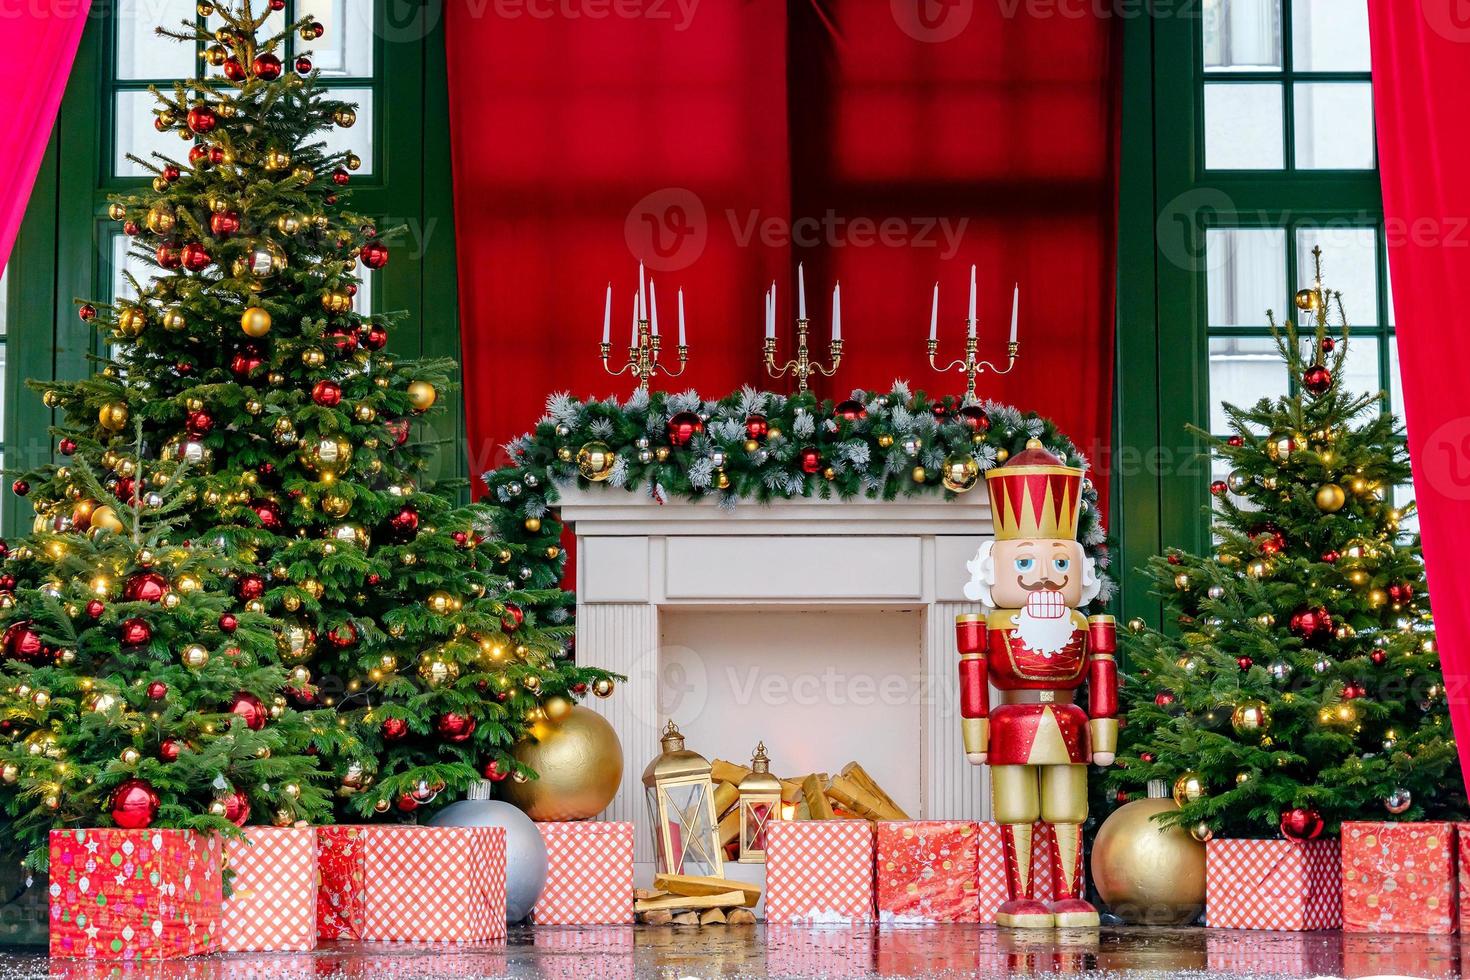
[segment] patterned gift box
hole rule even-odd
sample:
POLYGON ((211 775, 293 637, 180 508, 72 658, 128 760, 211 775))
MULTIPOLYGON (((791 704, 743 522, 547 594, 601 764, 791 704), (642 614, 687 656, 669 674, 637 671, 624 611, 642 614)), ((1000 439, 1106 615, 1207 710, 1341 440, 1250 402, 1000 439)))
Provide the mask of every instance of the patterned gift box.
POLYGON ((1458 864, 1458 929, 1463 932, 1470 928, 1470 823, 1455 823, 1458 864))
MULTIPOLYGON (((979 823, 977 838, 978 864, 977 891, 979 923, 993 923, 998 909, 1009 897, 1005 866, 1004 847, 999 823, 979 823)), ((1038 823, 1033 826, 1031 875, 1033 897, 1047 903, 1053 899, 1052 876, 1051 834, 1048 824, 1038 823)))
POLYGON ((222 894, 221 854, 218 837, 179 830, 127 830, 113 828, 51 831, 49 843, 50 879, 50 952, 52 957, 118 960, 162 960, 212 952, 218 948, 222 894))
POLYGON ((318 866, 316 829, 306 828, 247 827, 244 838, 232 838, 225 841, 225 864, 232 873, 229 896, 225 900, 221 932, 222 951, 310 951, 317 947, 318 866))
POLYGON ((1343 951, 1339 935, 1301 932, 1283 932, 1267 936, 1256 933, 1215 932, 1206 935, 1206 967, 1211 971, 1244 975, 1323 976, 1338 976, 1342 974, 1343 951))
POLYGON ((633 889, 634 831, 632 822, 538 822, 537 827, 546 843, 548 866, 546 884, 532 912, 532 920, 537 925, 584 925, 627 924, 633 922, 633 889))
POLYGON ((1342 890, 1339 843, 1336 839, 1311 841, 1219 839, 1206 844, 1206 916, 1209 927, 1296 931, 1340 928, 1342 921, 1342 890))
MULTIPOLYGON (((773 977, 858 978, 872 976, 875 954, 875 935, 871 926, 829 925, 817 928, 802 925, 768 924, 766 931, 766 975, 773 977)), ((804 823, 832 823, 837 821, 786 821, 786 826, 798 826, 804 823)), ((741 964, 732 964, 732 972, 741 972, 741 964)), ((772 856, 769 846, 774 841, 768 840, 767 864, 772 856)), ((772 829, 783 824, 773 822, 772 829)))
POLYGON ((978 824, 967 821, 884 821, 876 824, 876 897, 879 920, 884 923, 980 922, 980 912, 977 881, 979 873, 978 824))
POLYGON ((321 883, 318 902, 318 922, 322 937, 399 942, 478 942, 506 938, 505 829, 480 827, 361 826, 319 828, 318 837, 321 883))
POLYGON ((766 918, 769 923, 834 923, 871 921, 873 917, 873 825, 864 820, 775 821, 768 828, 766 918))
POLYGON ((374 980, 391 977, 399 977, 409 980, 455 977, 464 978, 509 976, 508 960, 504 947, 480 950, 448 951, 441 949, 405 947, 387 949, 368 947, 337 956, 317 954, 316 977, 347 977, 374 980))
POLYGON ((1342 825, 1341 854, 1344 930, 1351 932, 1445 934, 1455 931, 1458 899, 1454 825, 1443 822, 1346 822, 1342 825))

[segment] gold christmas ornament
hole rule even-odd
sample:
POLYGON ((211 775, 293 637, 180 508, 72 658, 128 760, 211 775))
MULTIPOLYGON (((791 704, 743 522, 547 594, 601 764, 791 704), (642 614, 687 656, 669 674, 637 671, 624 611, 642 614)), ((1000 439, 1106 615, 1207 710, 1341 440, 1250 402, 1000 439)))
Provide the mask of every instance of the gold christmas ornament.
POLYGON ((356 112, 350 107, 343 107, 334 112, 333 116, 333 120, 340 128, 350 128, 355 125, 357 118, 356 112))
POLYGON ((191 644, 185 648, 181 656, 181 660, 185 666, 194 669, 200 669, 207 665, 209 658, 209 652, 200 644, 191 644))
POLYGON ((407 387, 407 396, 411 407, 417 412, 424 412, 433 406, 437 398, 437 392, 433 385, 423 381, 414 381, 407 387))
POLYGON ((287 256, 283 249, 272 240, 262 239, 250 243, 245 252, 236 258, 232 265, 232 274, 237 278, 266 279, 283 270, 287 264, 287 256))
POLYGON ((272 324, 272 318, 269 312, 260 307, 249 307, 243 313, 241 319, 241 328, 247 336, 258 339, 266 336, 270 331, 272 324))
POLYGON ((1346 502, 1346 493, 1340 485, 1333 483, 1329 483, 1322 486, 1316 491, 1315 500, 1317 507, 1322 511, 1328 513, 1335 513, 1342 509, 1346 502))
POLYGON ((1232 726, 1238 735, 1263 735, 1270 729, 1271 717, 1269 709, 1265 702, 1253 698, 1238 703, 1232 714, 1231 720, 1232 726))
POLYGON ((145 224, 149 231, 159 235, 166 235, 174 229, 176 220, 172 210, 162 205, 155 205, 146 213, 145 224))
POLYGON ((136 306, 127 306, 117 316, 117 332, 126 337, 135 337, 143 332, 143 328, 148 325, 148 316, 136 306))
POLYGON ((977 485, 980 475, 980 467, 974 457, 968 454, 958 454, 948 457, 944 462, 942 472, 942 482, 945 488, 956 493, 966 493, 977 485))
POLYGON ((602 699, 606 699, 612 696, 615 690, 615 682, 610 678, 599 678, 592 683, 592 690, 595 696, 602 699))
POLYGON ((320 508, 322 513, 332 518, 344 518, 351 510, 351 501, 343 495, 334 492, 325 494, 320 501, 320 508))
POLYGON ((270 149, 265 156, 262 162, 266 170, 280 172, 291 168, 292 157, 288 152, 278 149, 270 149))
POLYGON ((111 402, 102 406, 98 414, 99 422, 104 428, 113 431, 120 431, 126 426, 129 416, 128 406, 122 402, 111 402))
POLYGON ((454 610, 455 606, 455 600, 447 591, 437 590, 428 596, 426 602, 431 611, 440 615, 444 615, 454 610))
POLYGON ((1200 822, 1190 827, 1189 832, 1191 837, 1195 840, 1201 843, 1206 843, 1214 837, 1214 831, 1206 822, 1200 822))
POLYGON ((1173 787, 1173 800, 1180 807, 1204 798, 1208 793, 1203 779, 1198 772, 1188 771, 1179 776, 1176 780, 1173 787))
POLYGON ((1307 312, 1315 312, 1321 309, 1323 305, 1323 299, 1320 289, 1314 288, 1304 288, 1295 293, 1295 303, 1298 309, 1307 312))
POLYGON ((1162 826, 1154 817, 1177 809, 1175 802, 1167 797, 1164 783, 1160 782, 1150 785, 1150 798, 1125 804, 1110 815, 1096 834, 1090 862, 1094 883, 1109 910, 1128 923, 1154 926, 1183 925, 1194 922, 1203 908, 1205 897, 1205 848, 1181 826, 1162 826))
POLYGON ((599 441, 593 441, 583 445, 577 454, 577 462, 579 471, 583 477, 592 482, 603 482, 612 475, 617 456, 607 444, 599 441))
POLYGON ((574 703, 566 698, 558 696, 546 698, 541 707, 548 720, 553 723, 560 724, 570 717, 575 707, 574 703))
POLYGON ((282 661, 287 664, 300 664, 311 658, 316 648, 316 639, 315 632, 302 623, 292 623, 284 626, 277 636, 277 649, 282 661))
POLYGON ((524 522, 524 526, 527 531, 531 533, 539 533, 542 526, 542 522, 540 518, 536 517, 527 517, 524 522))
POLYGON ((535 723, 528 738, 517 744, 512 750, 513 760, 537 773, 539 778, 519 783, 508 781, 502 784, 502 797, 522 809, 534 821, 563 821, 587 819, 597 815, 610 803, 620 784, 623 766, 623 751, 615 731, 602 716, 584 707, 572 706, 564 719, 558 723, 550 721, 535 723))
POLYGON ((924 466, 915 466, 911 472, 911 477, 914 482, 918 483, 922 483, 926 482, 928 474, 924 466))

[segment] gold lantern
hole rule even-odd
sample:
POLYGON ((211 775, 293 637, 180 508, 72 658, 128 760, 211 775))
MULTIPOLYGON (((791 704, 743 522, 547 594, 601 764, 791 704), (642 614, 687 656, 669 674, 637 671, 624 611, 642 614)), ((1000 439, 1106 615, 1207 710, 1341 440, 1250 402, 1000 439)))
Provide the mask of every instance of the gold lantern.
POLYGON ((781 782, 769 772, 769 759, 762 741, 753 754, 750 774, 741 780, 738 787, 740 824, 739 863, 764 864, 766 859, 766 843, 768 822, 781 819, 781 782))
POLYGON ((662 753, 647 766, 643 775, 653 839, 656 868, 659 873, 723 877, 723 852, 714 805, 710 763, 699 754, 685 748, 684 736, 670 720, 661 737, 662 753))

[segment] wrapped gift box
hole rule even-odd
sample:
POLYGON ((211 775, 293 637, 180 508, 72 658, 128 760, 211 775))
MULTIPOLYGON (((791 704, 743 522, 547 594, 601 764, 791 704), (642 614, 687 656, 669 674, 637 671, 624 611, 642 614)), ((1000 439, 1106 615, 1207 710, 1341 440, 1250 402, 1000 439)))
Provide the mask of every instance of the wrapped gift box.
MULTIPOLYGON (((1009 899, 1005 865, 1004 847, 999 824, 991 822, 978 824, 977 843, 978 874, 977 881, 978 922, 993 924, 998 907, 1009 899)), ((1051 832, 1048 825, 1038 822, 1033 828, 1031 873, 1033 898, 1049 903, 1053 898, 1051 832)))
POLYGON ((320 882, 318 920, 321 937, 400 942, 479 942, 506 938, 505 829, 488 827, 350 826, 318 828, 320 882))
POLYGON ((548 866, 545 886, 532 912, 532 920, 537 925, 604 925, 629 924, 633 922, 633 889, 634 831, 632 822, 538 822, 537 827, 546 843, 548 866))
POLYGON ((317 946, 318 850, 315 828, 247 827, 244 837, 225 840, 225 865, 232 873, 229 896, 225 899, 221 933, 222 951, 311 951, 317 946))
POLYGON ((769 923, 832 923, 872 921, 873 915, 873 827, 867 820, 825 820, 817 821, 775 821, 768 828, 766 916, 769 923))
POLYGON ((1342 891, 1339 842, 1335 840, 1313 841, 1216 839, 1206 845, 1206 916, 1209 927, 1296 931, 1340 928, 1342 921, 1342 891))
POLYGON ((884 821, 876 824, 876 898, 879 921, 886 923, 980 922, 978 889, 979 865, 979 824, 967 821, 884 821))
POLYGON ((1343 953, 1340 938, 1335 934, 1326 935, 1303 932, 1284 932, 1269 936, 1221 931, 1206 934, 1207 969, 1214 972, 1249 975, 1310 976, 1338 976, 1342 974, 1343 953))
POLYGON ((180 830, 127 830, 113 828, 51 831, 49 845, 50 877, 50 952, 53 957, 122 960, 162 960, 213 952, 218 948, 222 895, 221 851, 218 838, 180 830))
POLYGON ((1455 826, 1446 822, 1344 822, 1341 834, 1341 865, 1343 896, 1343 928, 1347 932, 1446 934, 1455 931, 1458 905, 1455 826))
MULTIPOLYGON (((837 925, 816 929, 801 925, 767 924, 765 974, 772 977, 862 978, 872 976, 875 956, 875 935, 871 926, 837 925)), ((741 963, 734 963, 731 972, 740 972, 741 963)), ((808 821, 792 821, 787 823, 794 826, 808 821)), ((832 823, 837 821, 812 821, 811 823, 832 823)), ((768 865, 772 853, 768 850, 768 865)))
POLYGON ((1458 873, 1458 927, 1461 932, 1470 929, 1470 823, 1455 823, 1458 873))

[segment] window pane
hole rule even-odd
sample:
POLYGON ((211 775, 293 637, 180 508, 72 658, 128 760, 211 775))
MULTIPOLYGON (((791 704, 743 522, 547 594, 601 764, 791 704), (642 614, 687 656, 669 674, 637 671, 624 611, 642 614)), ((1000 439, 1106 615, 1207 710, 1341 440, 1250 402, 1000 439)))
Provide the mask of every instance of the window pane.
POLYGON ((1231 430, 1221 403, 1228 402, 1242 409, 1250 407, 1262 398, 1275 398, 1288 393, 1287 373, 1273 338, 1211 337, 1210 342, 1210 373, 1208 398, 1211 404, 1211 431, 1220 435, 1231 430))
POLYGON ((151 177, 153 173, 128 158, 129 153, 144 160, 154 160, 153 153, 158 151, 175 159, 186 159, 189 144, 178 137, 173 130, 160 133, 155 129, 153 110, 157 102, 149 91, 118 91, 115 100, 116 123, 115 127, 114 174, 120 177, 151 177))
POLYGON ((375 280, 375 274, 370 270, 359 260, 353 273, 360 278, 359 290, 353 298, 353 308, 357 313, 365 315, 369 314, 373 311, 372 302, 375 280))
POLYGON ((1293 0, 1293 68, 1297 71, 1370 71, 1370 58, 1367 0, 1293 0))
POLYGON ((297 0, 295 15, 298 19, 313 15, 326 29, 323 37, 308 44, 298 44, 299 53, 309 53, 315 67, 325 76, 367 78, 373 75, 373 28, 374 4, 341 0, 297 0))
POLYGON ((332 96, 347 102, 357 104, 357 122, 350 128, 333 126, 322 137, 327 152, 332 153, 350 150, 356 152, 363 160, 362 166, 354 176, 371 175, 374 171, 373 163, 374 105, 373 92, 371 88, 342 87, 332 89, 332 96))
POLYGON ((1391 412, 1402 421, 1404 417, 1403 400, 1403 394, 1400 371, 1398 347, 1396 333, 1389 337, 1389 380, 1390 404, 1391 412))
POLYGON ((1215 83, 1205 85, 1205 150, 1206 166, 1211 169, 1280 169, 1285 164, 1282 141, 1282 86, 1274 83, 1251 83, 1233 84, 1215 83))
POLYGON ((1380 372, 1379 355, 1379 340, 1375 337, 1356 336, 1349 339, 1346 359, 1340 374, 1343 390, 1352 395, 1380 394, 1385 388, 1380 372))
POLYGON ((1294 86, 1295 98, 1294 109, 1296 168, 1301 169, 1372 169, 1375 164, 1374 126, 1371 83, 1299 83, 1294 86))
POLYGON ((1232 326, 1263 326, 1266 322, 1266 310, 1282 310, 1284 285, 1286 281, 1286 234, 1284 229, 1209 229, 1206 234, 1206 254, 1208 270, 1208 325, 1213 327, 1232 326))
POLYGON ((122 233, 112 236, 111 267, 105 278, 105 289, 110 289, 113 300, 131 300, 137 298, 138 293, 124 275, 131 274, 145 289, 154 278, 160 277, 160 271, 130 250, 132 239, 122 233))
POLYGON ((1205 0, 1203 11, 1204 62, 1206 70, 1279 70, 1281 66, 1281 0, 1205 0))
MULTIPOLYGON (((1413 484, 1407 484, 1393 488, 1392 499, 1393 507, 1404 510, 1417 499, 1413 484)), ((1420 531, 1419 519, 1417 510, 1413 510, 1403 516, 1400 522, 1400 537, 1401 541, 1406 536, 1418 535, 1420 531)))
MULTIPOLYGON (((1343 292, 1343 304, 1350 324, 1377 325, 1378 315, 1377 237, 1374 229, 1359 227, 1334 227, 1330 228, 1300 228, 1297 234, 1298 288, 1313 286, 1312 247, 1321 246, 1324 284, 1328 290, 1343 292)), ((1335 321, 1336 312, 1334 303, 1333 317, 1335 321)))
POLYGON ((197 46, 157 35, 155 29, 162 26, 177 30, 186 17, 193 21, 194 5, 174 0, 115 0, 114 15, 117 25, 116 77, 120 79, 142 79, 169 80, 195 77, 197 46))
POLYGON ((0 342, 0 441, 3 441, 3 437, 5 421, 5 406, 7 400, 4 396, 4 382, 8 349, 6 343, 0 342))

